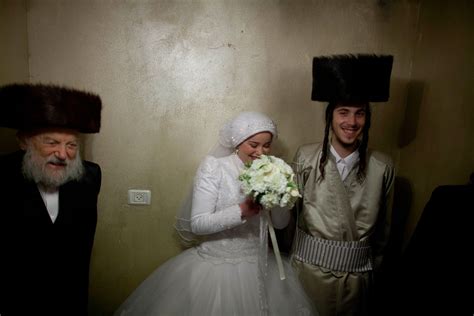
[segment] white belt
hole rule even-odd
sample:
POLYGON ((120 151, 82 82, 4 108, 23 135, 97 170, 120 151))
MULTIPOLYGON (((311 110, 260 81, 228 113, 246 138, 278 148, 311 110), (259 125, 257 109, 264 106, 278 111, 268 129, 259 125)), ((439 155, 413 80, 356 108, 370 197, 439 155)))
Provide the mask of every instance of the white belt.
POLYGON ((364 272, 373 270, 371 250, 368 240, 360 241, 345 241, 327 240, 311 236, 298 228, 296 236, 296 244, 293 251, 293 256, 298 260, 310 264, 319 266, 336 271, 351 272, 364 272))

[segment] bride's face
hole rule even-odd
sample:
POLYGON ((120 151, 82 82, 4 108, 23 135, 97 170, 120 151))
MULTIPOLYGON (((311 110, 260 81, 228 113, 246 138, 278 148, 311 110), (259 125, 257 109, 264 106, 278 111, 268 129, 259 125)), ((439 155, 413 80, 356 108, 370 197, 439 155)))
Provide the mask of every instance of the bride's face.
POLYGON ((262 132, 254 135, 250 137, 240 144, 237 148, 238 150, 237 154, 241 160, 245 163, 250 162, 258 158, 263 154, 267 155, 270 151, 272 142, 272 134, 269 132, 262 132))

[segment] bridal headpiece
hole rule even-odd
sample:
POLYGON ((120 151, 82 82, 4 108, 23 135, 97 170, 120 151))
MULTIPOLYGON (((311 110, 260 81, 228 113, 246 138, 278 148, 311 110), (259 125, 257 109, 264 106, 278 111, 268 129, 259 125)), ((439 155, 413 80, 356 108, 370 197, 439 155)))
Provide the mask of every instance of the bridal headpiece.
POLYGON ((234 149, 244 141, 251 136, 261 132, 270 132, 275 139, 277 136, 277 129, 275 123, 267 116, 258 112, 243 112, 223 126, 219 133, 219 144, 227 148, 234 149))

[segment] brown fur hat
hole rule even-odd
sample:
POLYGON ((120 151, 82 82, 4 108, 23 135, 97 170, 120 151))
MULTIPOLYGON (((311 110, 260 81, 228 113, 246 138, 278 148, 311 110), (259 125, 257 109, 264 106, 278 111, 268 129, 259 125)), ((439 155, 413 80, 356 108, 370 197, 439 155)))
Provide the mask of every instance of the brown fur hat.
POLYGON ((389 55, 380 55, 360 54, 358 55, 339 55, 316 57, 313 60, 313 74, 312 101, 335 102, 352 102, 356 103, 375 102, 386 102, 389 98, 390 79, 393 60, 393 56, 389 55))
POLYGON ((82 133, 98 133, 100 129, 102 103, 99 96, 91 93, 60 86, 39 84, 13 84, 0 87, 0 126, 23 130, 30 130, 40 128, 56 127, 74 129, 82 133))

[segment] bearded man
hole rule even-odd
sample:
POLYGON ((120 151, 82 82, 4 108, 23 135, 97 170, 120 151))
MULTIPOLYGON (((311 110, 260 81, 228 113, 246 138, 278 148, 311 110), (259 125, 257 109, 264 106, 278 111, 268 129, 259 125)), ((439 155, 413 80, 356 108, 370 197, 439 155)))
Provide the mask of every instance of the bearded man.
POLYGON ((0 172, 2 179, 0 186, 0 198, 2 205, 0 212, 0 250, 2 257, 0 261, 0 315, 87 315, 89 266, 97 219, 97 201, 101 183, 101 171, 99 165, 80 159, 80 133, 97 133, 100 129, 101 100, 97 95, 73 89, 51 85, 14 84, 0 88, 0 126, 18 129, 17 136, 21 150, 0 158, 0 172))

